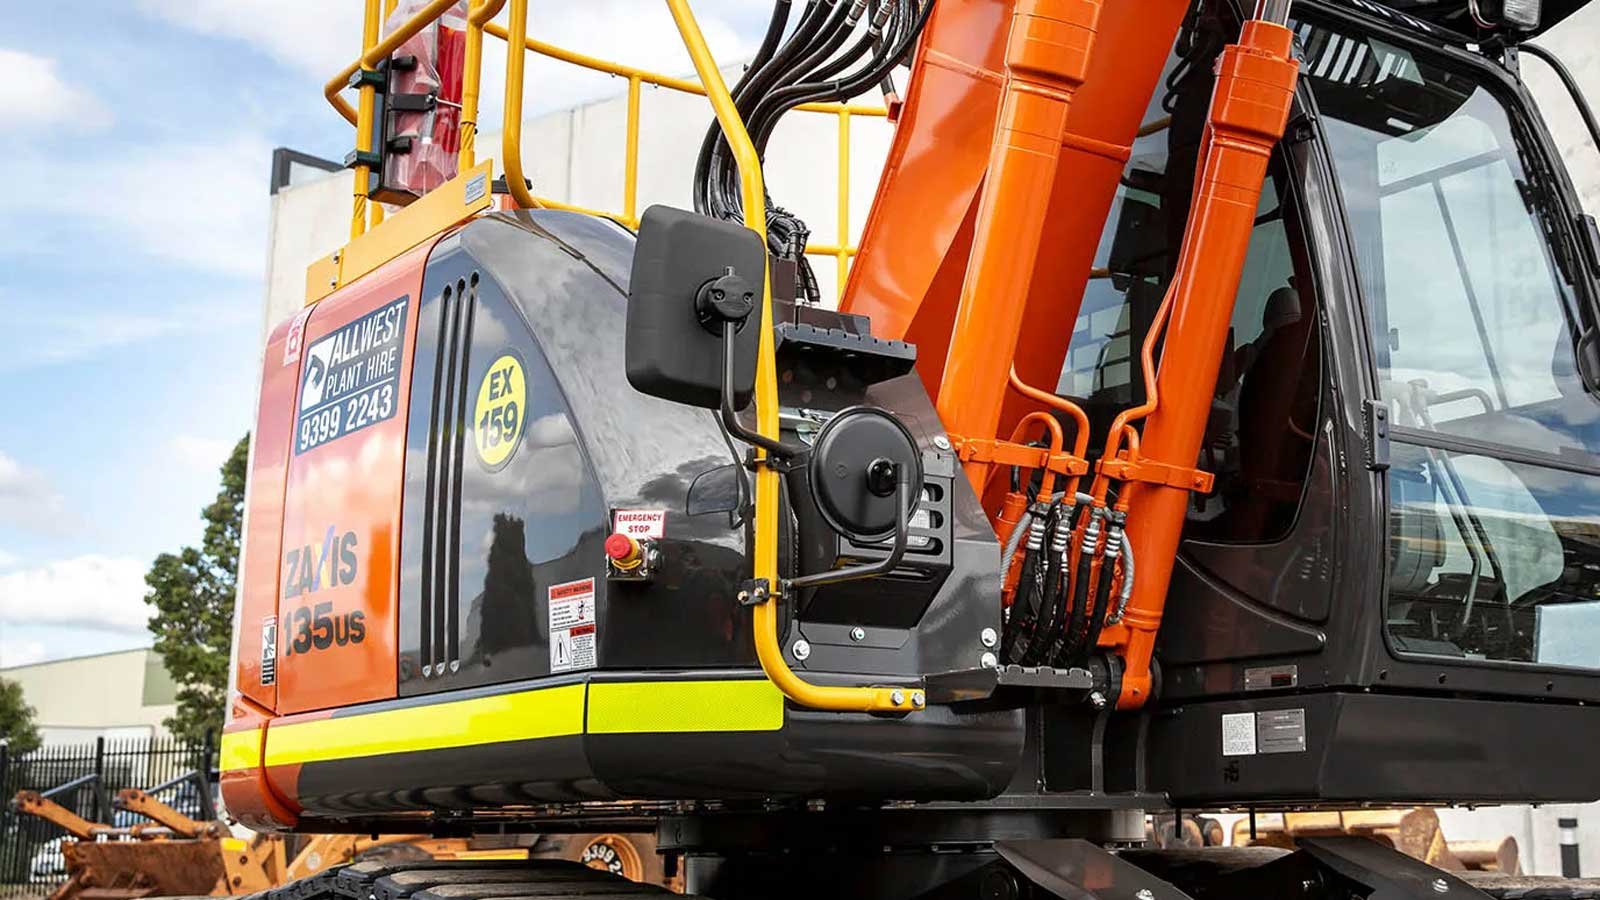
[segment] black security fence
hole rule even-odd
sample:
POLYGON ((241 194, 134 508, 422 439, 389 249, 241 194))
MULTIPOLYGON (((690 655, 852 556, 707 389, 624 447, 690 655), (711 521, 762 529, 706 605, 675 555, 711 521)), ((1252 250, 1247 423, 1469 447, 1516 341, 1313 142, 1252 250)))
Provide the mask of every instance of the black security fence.
POLYGON ((67 832, 53 823, 18 811, 14 799, 20 791, 34 791, 90 822, 122 829, 148 821, 141 816, 115 807, 116 793, 123 788, 139 788, 191 818, 206 820, 215 817, 214 741, 191 742, 167 737, 122 739, 101 738, 86 743, 49 745, 19 756, 0 743, 0 874, 0 899, 42 896, 68 878, 61 847, 67 832))

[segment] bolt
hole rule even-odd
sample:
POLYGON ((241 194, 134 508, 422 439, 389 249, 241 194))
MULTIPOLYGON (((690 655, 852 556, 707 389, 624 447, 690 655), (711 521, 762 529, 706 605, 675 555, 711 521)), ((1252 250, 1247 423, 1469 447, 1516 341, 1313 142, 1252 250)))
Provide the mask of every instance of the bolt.
POLYGON ((809 657, 811 650, 808 642, 803 639, 800 639, 795 641, 792 647, 793 656, 798 660, 804 661, 809 657))
POLYGON ((336 277, 330 277, 329 282, 329 288, 335 288, 339 285, 336 277))
POLYGON ((1101 691, 1092 691, 1088 698, 1091 705, 1096 709, 1104 709, 1108 703, 1105 696, 1101 691))
POLYGON ((947 437, 943 435, 938 435, 934 437, 932 442, 936 449, 943 451, 948 451, 952 449, 951 443, 947 437))
POLYGON ((1155 894, 1150 890, 1146 888, 1138 890, 1135 895, 1136 900, 1155 900, 1155 894))
POLYGON ((850 636, 853 641, 859 642, 864 640, 866 636, 864 628, 857 626, 851 629, 850 636))
POLYGON ((980 666, 986 668, 992 668, 998 665, 998 661, 997 656, 991 652, 984 652, 980 658, 980 666))
POLYGON ((1449 884, 1442 878, 1435 878, 1432 883, 1432 887, 1435 893, 1444 894, 1449 892, 1450 888, 1449 884))
POLYGON ((913 707, 920 709, 924 707, 926 703, 925 694, 921 691, 914 691, 911 698, 913 707))
POLYGON ((982 631, 980 637, 983 646, 991 648, 997 644, 998 636, 995 629, 986 627, 982 631))
POLYGON ((738 602, 742 605, 748 602, 750 598, 750 592, 747 590, 741 590, 736 594, 738 602))
POLYGON ((900 706, 904 704, 905 700, 905 694, 900 690, 896 689, 891 692, 890 698, 893 705, 900 706))

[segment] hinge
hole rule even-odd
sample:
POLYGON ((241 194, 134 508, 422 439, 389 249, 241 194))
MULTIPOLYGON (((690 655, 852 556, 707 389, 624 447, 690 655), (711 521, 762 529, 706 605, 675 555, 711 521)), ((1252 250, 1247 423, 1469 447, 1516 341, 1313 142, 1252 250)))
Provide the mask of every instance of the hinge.
POLYGON ((1389 425, 1389 411, 1387 405, 1381 402, 1367 401, 1364 404, 1366 459, 1367 468, 1376 472, 1386 471, 1390 466, 1389 425))
POLYGON ((1286 144, 1293 144, 1305 143, 1315 138, 1316 134, 1316 117, 1308 111, 1300 111, 1293 115, 1286 126, 1283 139, 1286 144))

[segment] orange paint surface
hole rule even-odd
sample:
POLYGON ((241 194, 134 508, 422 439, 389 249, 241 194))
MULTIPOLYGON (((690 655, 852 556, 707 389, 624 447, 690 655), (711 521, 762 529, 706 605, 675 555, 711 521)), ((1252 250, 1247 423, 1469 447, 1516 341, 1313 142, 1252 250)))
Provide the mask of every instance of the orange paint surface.
MULTIPOLYGON (((367 315, 406 297, 404 328, 392 398, 392 415, 290 456, 283 512, 283 535, 278 584, 278 715, 392 698, 396 693, 399 530, 410 379, 419 295, 430 242, 405 254, 375 272, 321 301, 309 319, 304 340, 300 392, 305 393, 308 369, 319 340, 367 315)), ((364 414, 342 401, 333 404, 341 417, 364 414)), ((328 366, 326 378, 333 382, 337 366, 328 366)), ((299 409, 305 399, 298 393, 292 408, 299 409)), ((306 413, 326 406, 309 402, 306 413)))

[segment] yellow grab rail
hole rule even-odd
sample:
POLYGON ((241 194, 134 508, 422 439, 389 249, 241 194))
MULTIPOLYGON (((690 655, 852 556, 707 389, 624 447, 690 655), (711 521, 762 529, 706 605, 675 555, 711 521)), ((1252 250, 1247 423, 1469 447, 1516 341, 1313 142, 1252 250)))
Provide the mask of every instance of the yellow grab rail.
MULTIPOLYGON (((787 665, 777 638, 777 558, 780 475, 771 465, 757 465, 755 478, 754 549, 754 578, 765 579, 773 594, 753 609, 753 629, 758 658, 767 676, 784 695, 800 706, 820 710, 871 712, 908 712, 925 704, 922 690, 865 686, 820 686, 805 681, 787 665)), ((666 0, 739 168, 746 223, 766 246, 766 201, 761 162, 687 0, 666 0)), ((757 431, 771 441, 778 438, 779 422, 770 278, 764 275, 755 388, 757 431)), ((757 461, 767 458, 765 451, 757 448, 757 461)))
MULTIPOLYGON (((508 41, 503 163, 511 196, 523 207, 567 210, 610 218, 636 229, 639 219, 640 112, 644 85, 704 96, 707 89, 699 83, 584 54, 527 37, 526 1, 522 1, 521 18, 502 26, 492 22, 509 0, 471 0, 466 33, 458 170, 465 171, 475 166, 484 34, 508 41), (607 211, 537 196, 527 189, 521 154, 521 119, 524 60, 511 49, 519 43, 527 50, 555 60, 628 80, 622 209, 607 211), (520 23, 515 41, 508 26, 520 23)), ((375 91, 370 87, 360 88, 358 108, 354 108, 340 95, 358 69, 372 69, 460 0, 433 0, 388 36, 378 40, 380 0, 367 0, 363 28, 362 54, 324 85, 324 96, 340 115, 357 127, 357 149, 370 152, 375 91)), ((806 254, 834 258, 837 290, 842 291, 856 248, 850 244, 850 118, 887 116, 883 107, 849 103, 809 103, 795 107, 801 111, 835 116, 838 134, 837 236, 832 244, 808 244, 806 254)), ((363 234, 369 218, 374 227, 382 218, 382 205, 368 203, 365 193, 371 172, 357 165, 350 236, 363 234)), ((382 0, 382 8, 392 12, 395 0, 382 0)))
MULTIPOLYGON (((638 170, 640 130, 641 85, 646 85, 705 96, 707 90, 699 83, 592 56, 527 37, 525 32, 520 34, 522 45, 528 50, 551 59, 628 80, 626 121, 623 208, 620 212, 608 212, 540 197, 535 198, 540 206, 614 218, 631 228, 638 227, 638 170)), ((880 106, 849 103, 807 103, 795 107, 800 111, 836 116, 838 135, 838 182, 836 196, 837 239, 830 245, 811 244, 805 249, 808 255, 833 257, 836 265, 836 290, 842 292, 856 248, 850 244, 850 118, 854 116, 883 118, 888 111, 880 106)), ((508 29, 493 23, 486 23, 484 32, 513 44, 517 42, 508 29)))

